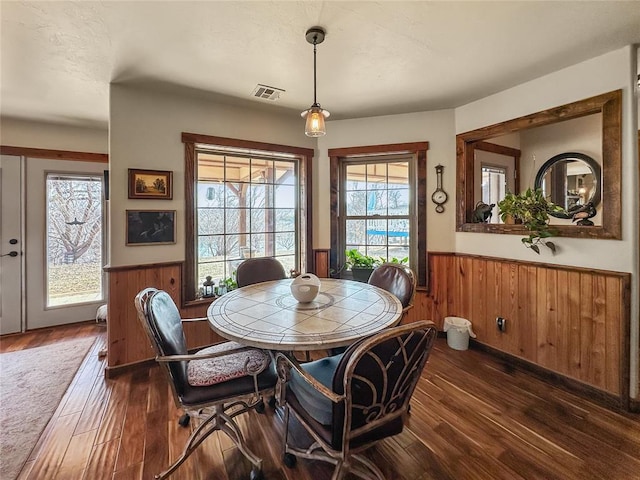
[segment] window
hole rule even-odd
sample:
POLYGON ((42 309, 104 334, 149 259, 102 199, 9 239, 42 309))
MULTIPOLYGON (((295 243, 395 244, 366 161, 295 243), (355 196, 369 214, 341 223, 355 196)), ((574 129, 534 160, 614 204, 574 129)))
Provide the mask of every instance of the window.
POLYGON ((418 287, 427 287, 426 214, 426 152, 429 143, 419 143, 333 149, 328 150, 331 161, 331 254, 330 262, 332 271, 339 271, 345 260, 345 251, 354 248, 365 254, 390 260, 408 258, 409 264, 416 274, 418 287))
MULTIPOLYGON (((482 180, 481 187, 482 197, 482 201, 488 205, 493 204, 497 205, 499 201, 505 197, 506 193, 506 183, 507 171, 506 167, 485 165, 481 165, 482 180)), ((489 218, 489 223, 502 223, 499 215, 495 214, 489 218)))
POLYGON ((103 301, 103 228, 102 177, 84 175, 48 173, 46 181, 47 194, 46 279, 46 307, 103 301))
POLYGON ((345 243, 345 250, 355 248, 367 255, 387 259, 411 259, 410 232, 416 228, 411 225, 411 217, 415 217, 414 206, 411 200, 410 178, 415 178, 410 173, 411 162, 409 157, 391 160, 375 159, 341 162, 342 176, 345 180, 344 187, 344 202, 341 203, 345 243))
POLYGON ((196 300, 200 288, 208 275, 216 282, 233 276, 238 265, 246 258, 267 256, 279 259, 286 270, 309 271, 311 250, 310 220, 306 218, 310 205, 310 161, 314 150, 188 134, 183 134, 186 152, 187 191, 191 185, 193 193, 187 192, 187 237, 185 299, 196 300))

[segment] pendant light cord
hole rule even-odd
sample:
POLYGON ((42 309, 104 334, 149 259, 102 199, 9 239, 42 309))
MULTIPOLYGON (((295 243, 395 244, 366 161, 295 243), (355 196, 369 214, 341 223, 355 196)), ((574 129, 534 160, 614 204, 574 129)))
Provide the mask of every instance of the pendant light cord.
POLYGON ((315 35, 313 44, 314 46, 314 105, 317 105, 316 90, 316 55, 317 35, 316 37, 315 35))

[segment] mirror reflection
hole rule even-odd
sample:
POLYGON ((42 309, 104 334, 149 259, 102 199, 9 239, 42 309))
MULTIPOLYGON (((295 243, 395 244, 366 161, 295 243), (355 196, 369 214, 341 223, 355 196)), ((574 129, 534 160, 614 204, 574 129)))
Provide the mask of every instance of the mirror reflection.
POLYGON ((521 234, 525 229, 519 225, 501 223, 497 205, 507 192, 516 194, 535 187, 535 180, 541 170, 540 186, 544 185, 554 202, 573 211, 573 215, 552 219, 557 235, 584 238, 621 238, 621 147, 622 91, 617 90, 462 133, 456 134, 457 165, 456 230, 462 232, 521 234), (546 172, 548 165, 542 168, 551 159, 567 152, 578 152, 595 161, 594 165, 577 155, 546 172), (494 155, 497 148, 510 148, 512 153, 494 155))
POLYGON ((600 204, 600 189, 601 183, 600 166, 596 160, 585 154, 574 152, 567 152, 555 156, 550 159, 541 167, 536 176, 535 187, 542 189, 547 199, 564 208, 566 212, 550 214, 559 218, 573 218, 574 214, 588 204, 595 209, 600 204))

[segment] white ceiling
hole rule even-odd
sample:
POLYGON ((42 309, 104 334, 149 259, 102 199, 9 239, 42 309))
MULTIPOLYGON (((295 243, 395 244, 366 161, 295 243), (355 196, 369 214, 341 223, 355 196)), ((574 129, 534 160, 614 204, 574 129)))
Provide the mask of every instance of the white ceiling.
POLYGON ((1 0, 0 50, 1 66, 0 112, 4 116, 107 127, 109 82, 132 82, 182 86, 243 100, 301 111, 313 103, 313 47, 305 41, 305 30, 318 24, 327 30, 326 41, 318 46, 318 101, 338 119, 452 108, 640 40, 640 1, 548 1, 475 2, 387 1, 383 2, 309 1, 147 1, 119 2, 62 1, 46 2, 1 0), (252 98, 251 93, 258 82, 287 90, 276 103, 252 98))

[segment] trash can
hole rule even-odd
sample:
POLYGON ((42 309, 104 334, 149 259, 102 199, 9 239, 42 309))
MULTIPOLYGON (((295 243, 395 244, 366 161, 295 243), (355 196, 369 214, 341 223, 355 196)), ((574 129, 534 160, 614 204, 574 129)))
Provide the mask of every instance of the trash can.
POLYGON ((475 334, 472 330, 472 325, 470 321, 466 319, 458 317, 445 317, 444 324, 444 330, 447 334, 447 343, 450 348, 457 350, 468 350, 469 336, 476 338, 475 334))

